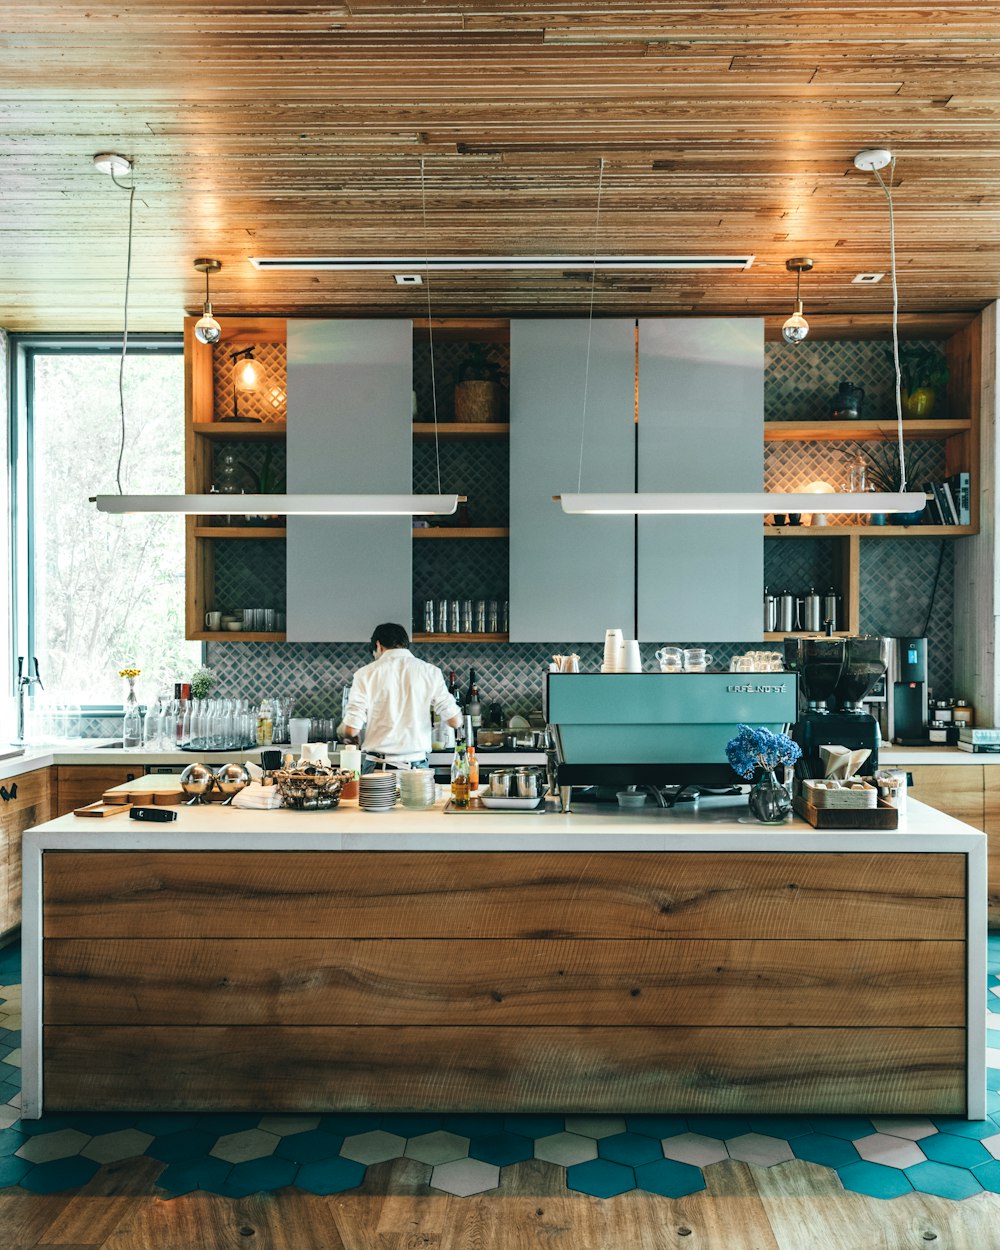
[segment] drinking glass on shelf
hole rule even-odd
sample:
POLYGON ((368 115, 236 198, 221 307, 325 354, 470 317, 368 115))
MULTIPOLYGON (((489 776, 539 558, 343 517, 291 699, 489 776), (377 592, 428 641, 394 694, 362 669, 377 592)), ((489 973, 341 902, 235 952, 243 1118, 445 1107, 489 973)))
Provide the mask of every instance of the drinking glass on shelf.
POLYGON ((470 634, 473 630, 473 601, 469 599, 461 601, 461 624, 462 632, 470 634))

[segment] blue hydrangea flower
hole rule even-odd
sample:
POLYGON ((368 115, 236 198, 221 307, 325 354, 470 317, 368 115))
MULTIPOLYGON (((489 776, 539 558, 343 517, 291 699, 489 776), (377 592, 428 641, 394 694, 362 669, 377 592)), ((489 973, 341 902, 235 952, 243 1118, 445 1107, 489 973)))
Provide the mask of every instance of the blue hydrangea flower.
POLYGON ((788 735, 781 733, 776 734, 764 727, 754 729, 743 723, 737 727, 737 736, 728 742, 726 748, 727 759, 738 776, 751 779, 758 768, 772 771, 779 763, 792 764, 801 757, 801 749, 788 735))

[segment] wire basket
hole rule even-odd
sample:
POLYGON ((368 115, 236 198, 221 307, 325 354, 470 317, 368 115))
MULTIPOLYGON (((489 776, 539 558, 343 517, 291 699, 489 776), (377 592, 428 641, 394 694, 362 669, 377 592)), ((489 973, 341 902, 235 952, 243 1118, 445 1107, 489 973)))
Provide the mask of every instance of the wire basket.
POLYGON ((273 775, 286 807, 299 810, 327 810, 338 805, 342 789, 353 777, 352 773, 320 767, 275 770, 273 775))

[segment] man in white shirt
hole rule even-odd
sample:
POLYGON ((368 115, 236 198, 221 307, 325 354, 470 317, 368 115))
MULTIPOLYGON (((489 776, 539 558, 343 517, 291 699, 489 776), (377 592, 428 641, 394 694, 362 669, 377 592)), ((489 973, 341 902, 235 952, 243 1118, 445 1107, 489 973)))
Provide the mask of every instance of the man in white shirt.
POLYGON ((400 624, 385 623, 376 627, 371 638, 371 650, 376 659, 355 673, 341 731, 344 738, 355 739, 365 727, 362 772, 369 772, 378 767, 410 768, 427 766, 427 753, 431 744, 431 713, 455 728, 462 724, 459 708, 447 689, 440 669, 417 658, 410 652, 407 632, 400 624))

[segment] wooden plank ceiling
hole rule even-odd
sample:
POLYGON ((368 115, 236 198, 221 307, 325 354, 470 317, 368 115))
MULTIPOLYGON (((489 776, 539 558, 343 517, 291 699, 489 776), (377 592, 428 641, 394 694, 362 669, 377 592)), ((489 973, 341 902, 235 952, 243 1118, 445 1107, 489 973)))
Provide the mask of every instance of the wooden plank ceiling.
MULTIPOLYGON (((754 252, 750 271, 598 274, 593 297, 597 315, 754 313, 784 320, 795 296, 785 258, 811 254, 817 265, 802 283, 806 309, 886 326, 890 285, 852 286, 854 274, 888 269, 888 205, 872 176, 855 171, 851 158, 861 147, 886 146, 894 151, 901 308, 906 313, 965 314, 1000 296, 1000 4, 832 0, 792 7, 782 0, 717 0, 713 3, 556 0, 310 0, 198 4, 185 0, 5 0, 0 12, 0 326, 18 330, 121 328, 128 196, 91 168, 94 153, 113 149, 134 158, 137 188, 130 327, 179 330, 183 312, 197 310, 203 287, 192 258, 218 256, 224 267, 212 284, 216 314, 427 315, 427 288, 399 288, 389 275, 258 272, 246 260, 253 254, 535 254, 580 253, 754 252), (601 159, 605 162, 599 231, 595 212, 601 159), (425 168, 426 234, 422 224, 421 160, 425 168)), ((586 314, 592 276, 579 273, 466 273, 432 278, 434 315, 586 314)))

